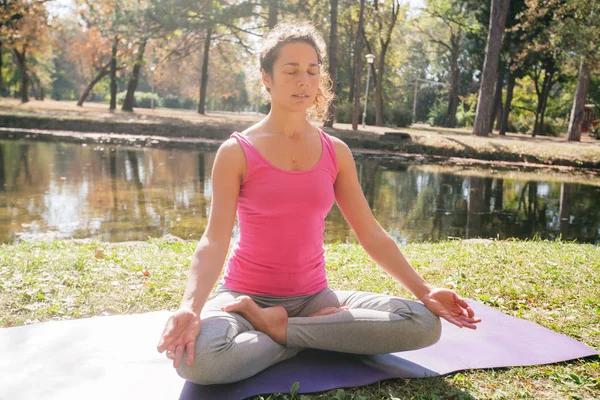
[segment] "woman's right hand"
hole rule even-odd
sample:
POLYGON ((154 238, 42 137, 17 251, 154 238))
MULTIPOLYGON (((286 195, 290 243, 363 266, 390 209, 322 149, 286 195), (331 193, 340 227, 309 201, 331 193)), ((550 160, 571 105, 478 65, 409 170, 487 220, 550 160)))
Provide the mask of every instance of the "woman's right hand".
POLYGON ((187 350, 187 361, 188 365, 192 365, 194 358, 195 343, 201 327, 201 321, 200 316, 190 309, 182 308, 169 317, 157 346, 157 350, 161 353, 167 350, 167 357, 173 360, 173 366, 177 368, 183 356, 184 349, 187 350))

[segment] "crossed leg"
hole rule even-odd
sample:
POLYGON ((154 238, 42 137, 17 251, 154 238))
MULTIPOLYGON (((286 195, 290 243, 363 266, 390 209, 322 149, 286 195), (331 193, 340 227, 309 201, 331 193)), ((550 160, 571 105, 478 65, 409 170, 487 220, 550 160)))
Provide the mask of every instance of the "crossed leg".
POLYGON ((428 346, 438 341, 442 330, 440 320, 421 303, 397 297, 357 291, 336 291, 327 289, 309 298, 292 317, 283 306, 261 307, 251 297, 235 292, 221 293, 207 303, 202 314, 202 327, 196 342, 194 363, 191 367, 184 363, 177 369, 179 374, 186 379, 201 384, 229 383, 250 377, 272 365, 292 357, 305 348, 312 348, 359 354, 376 354, 412 350, 428 346))

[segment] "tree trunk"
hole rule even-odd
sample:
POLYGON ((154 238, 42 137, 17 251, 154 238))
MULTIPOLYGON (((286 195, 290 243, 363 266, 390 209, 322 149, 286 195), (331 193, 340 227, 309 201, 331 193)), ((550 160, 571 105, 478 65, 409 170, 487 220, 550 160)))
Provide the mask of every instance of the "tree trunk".
POLYGON ((269 30, 270 30, 275 27, 278 21, 278 1, 276 0, 269 0, 268 5, 268 24, 269 30))
POLYGON ((109 68, 111 66, 112 62, 113 61, 111 61, 103 67, 102 68, 97 75, 88 85, 81 96, 77 103, 77 106, 82 106, 84 102, 87 98, 89 94, 97 83, 103 78, 107 75, 108 75, 110 71, 109 68))
POLYGON ((354 100, 355 84, 355 80, 354 78, 356 74, 356 57, 354 57, 352 61, 352 79, 349 79, 349 84, 348 99, 348 103, 352 103, 354 100))
POLYGON ((375 73, 372 74, 374 78, 375 88, 374 98, 376 115, 376 126, 384 126, 383 115, 384 111, 383 92, 383 81, 385 62, 385 56, 383 48, 378 61, 378 79, 375 79, 375 73))
POLYGON ((30 74, 30 81, 31 85, 34 90, 34 98, 39 101, 42 101, 44 96, 41 81, 37 76, 35 73, 34 74, 30 74))
POLYGON ((133 111, 134 95, 137 88, 140 72, 142 66, 145 49, 148 39, 144 38, 140 45, 134 66, 131 78, 130 78, 122 110, 131 112, 133 111))
POLYGON ((497 123, 496 127, 499 129, 501 119, 502 111, 502 94, 505 71, 506 70, 504 63, 500 63, 502 64, 502 68, 498 71, 496 83, 494 91, 494 97, 491 116, 490 121, 490 133, 492 133, 494 125, 495 120, 497 119, 497 123))
POLYGON ((540 126, 539 124, 540 131, 537 133, 543 134, 545 131, 545 125, 544 120, 548 102, 547 102, 549 95, 549 93, 550 89, 548 89, 546 94, 545 95, 543 100, 542 107, 540 115, 540 126))
POLYGON ((502 93, 502 89, 499 94, 498 101, 498 105, 496 106, 495 117, 491 122, 492 130, 494 129, 493 126, 495 125, 496 129, 500 128, 503 111, 502 93))
POLYGON ((459 83, 460 75, 458 67, 459 45, 457 44, 453 46, 451 54, 450 66, 451 66, 450 80, 450 85, 449 100, 447 112, 444 125, 445 127, 454 128, 456 125, 456 113, 458 105, 459 99, 458 95, 459 87, 459 83))
POLYGON ((354 80, 355 84, 354 97, 354 103, 352 119, 352 129, 357 131, 360 108, 360 81, 362 46, 361 34, 363 23, 364 10, 365 0, 360 0, 359 19, 355 39, 355 52, 354 56, 355 64, 355 71, 354 80))
POLYGON ((383 88, 383 81, 386 55, 390 44, 393 32, 400 10, 400 3, 396 0, 392 2, 392 14, 390 22, 390 27, 386 33, 386 37, 381 39, 381 33, 379 34, 381 47, 380 56, 378 62, 378 78, 374 70, 373 72, 375 87, 376 124, 378 126, 383 126, 384 122, 383 117, 384 113, 383 88))
MULTIPOLYGON (((351 75, 348 80, 349 82, 349 87, 347 101, 349 103, 353 103, 354 99, 354 93, 355 79, 354 79, 356 72, 356 57, 352 57, 352 70, 351 75)), ((356 42, 352 41, 346 41, 349 43, 347 51, 348 51, 348 54, 353 54, 356 48, 356 42)), ((350 12, 348 19, 346 22, 349 26, 352 26, 353 20, 350 12)))
POLYGON ((15 47, 14 52, 15 56, 19 70, 21 79, 21 103, 25 103, 29 102, 29 81, 27 73, 26 62, 26 47, 24 47, 22 52, 19 52, 15 47))
POLYGON ((536 108, 535 121, 532 137, 543 133, 544 127, 543 128, 545 109, 546 111, 547 100, 551 89, 554 83, 554 73, 546 71, 544 77, 542 84, 542 88, 541 92, 538 92, 538 104, 536 108))
POLYGON ((5 96, 5 88, 3 76, 3 42, 0 41, 0 96, 5 96))
POLYGON ((589 87, 590 77, 590 69, 585 59, 582 59, 580 65, 578 80, 570 118, 568 134, 568 141, 580 141, 581 135, 581 126, 584 116, 585 109, 584 108, 589 87))
POLYGON ((207 27, 206 34, 203 52, 203 62, 201 72, 201 77, 199 98, 198 111, 199 114, 205 114, 205 109, 206 95, 208 80, 208 65, 209 61, 210 47, 212 32, 212 25, 207 27))
POLYGON ((509 68, 509 77, 507 85, 507 92, 503 110, 501 123, 499 129, 499 135, 505 135, 508 127, 508 123, 511 107, 512 98, 513 98, 514 89, 516 82, 515 75, 509 68))
POLYGON ((38 90, 36 86, 36 82, 35 79, 30 79, 29 84, 30 82, 31 87, 31 91, 35 100, 39 100, 38 90))
POLYGON ((110 103, 109 110, 112 111, 116 109, 117 85, 116 79, 117 63, 118 38, 119 36, 115 35, 114 40, 112 46, 110 66, 110 103))
POLYGON ((491 6, 489 31, 487 41, 487 49, 483 69, 476 114, 473 130, 473 134, 479 136, 487 136, 491 129, 491 119, 494 91, 494 86, 496 82, 499 57, 502 46, 502 40, 508 7, 510 0, 491 0, 491 6))
POLYGON ((4 148, 3 145, 0 145, 0 192, 7 190, 5 186, 6 182, 6 176, 4 166, 4 156, 3 152, 4 148))
MULTIPOLYGON (((337 20, 338 16, 338 0, 330 0, 330 22, 331 24, 330 28, 329 49, 329 74, 333 84, 332 89, 335 95, 337 92, 336 88, 337 84, 337 70, 338 34, 337 32, 338 26, 337 20)), ((332 127, 335 117, 335 109, 337 96, 336 95, 329 105, 327 116, 324 122, 324 127, 332 127)))

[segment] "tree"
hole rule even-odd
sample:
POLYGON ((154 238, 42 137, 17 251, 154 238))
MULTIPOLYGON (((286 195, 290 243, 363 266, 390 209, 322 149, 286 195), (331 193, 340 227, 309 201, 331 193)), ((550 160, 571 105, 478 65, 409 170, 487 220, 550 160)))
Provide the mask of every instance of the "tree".
POLYGON ((568 141, 579 141, 581 136, 581 124, 583 120, 584 108, 590 84, 591 72, 596 66, 600 65, 600 55, 598 51, 598 44, 600 40, 600 8, 597 1, 591 0, 571 0, 564 3, 558 13, 561 18, 553 21, 553 27, 557 32, 563 49, 579 56, 578 81, 569 122, 568 135, 568 141))
MULTIPOLYGON (((328 71, 331 79, 335 86, 337 79, 338 60, 337 56, 338 50, 338 0, 330 0, 330 30, 328 52, 329 60, 328 71)), ((332 127, 334 120, 334 114, 336 99, 330 102, 326 119, 324 122, 324 127, 332 127)))
MULTIPOLYGON (((516 80, 522 77, 523 73, 522 69, 515 59, 516 55, 520 52, 524 43, 521 39, 522 32, 519 31, 518 19, 521 13, 526 7, 525 0, 512 0, 509 7, 506 24, 506 34, 503 41, 503 50, 506 54, 506 67, 502 69, 508 76, 506 86, 506 95, 504 105, 500 107, 497 106, 496 112, 499 112, 499 120, 497 127, 499 131, 499 135, 505 135, 508 128, 508 121, 511 109, 511 106, 516 80)), ((498 80, 495 91, 495 96, 497 101, 502 102, 502 97, 501 93, 503 82, 498 80)), ((491 118, 493 124, 495 118, 491 118)))
POLYGON ((506 17, 510 0, 491 0, 491 8, 489 29, 486 54, 482 74, 481 83, 473 132, 474 135, 481 136, 487 136, 491 129, 491 117, 493 105, 494 87, 497 80, 497 71, 501 48, 506 17))
POLYGON ((520 23, 514 28, 522 32, 520 39, 524 44, 515 58, 528 76, 532 79, 537 99, 537 103, 534 111, 535 119, 532 136, 535 136, 544 132, 544 118, 549 96, 555 84, 565 80, 563 68, 566 55, 555 43, 556 36, 548 28, 552 26, 553 20, 558 17, 560 9, 560 2, 540 2, 536 0, 526 0, 527 8, 519 16, 520 23))
POLYGON ((581 126, 583 119, 585 102, 589 88, 590 78, 590 71, 588 62, 586 57, 582 56, 579 69, 577 86, 574 98, 573 105, 570 117, 568 132, 568 141, 580 141, 581 135, 581 126))
POLYGON ((394 30, 397 24, 401 9, 401 2, 398 0, 380 2, 375 0, 373 8, 370 10, 373 15, 370 19, 374 25, 374 40, 379 51, 375 51, 371 46, 363 26, 363 32, 368 52, 372 54, 379 53, 377 59, 377 69, 374 64, 369 64, 372 70, 375 92, 376 126, 383 126, 383 121, 384 104, 383 97, 383 85, 385 73, 386 58, 393 35, 394 30))
POLYGON ((201 77, 200 90, 198 109, 198 114, 205 114, 206 89, 208 82, 208 69, 210 48, 212 31, 212 26, 208 26, 206 29, 204 45, 203 50, 203 56, 201 77))
POLYGON ((418 27, 419 31, 433 44, 438 47, 438 53, 444 58, 448 68, 449 84, 448 105, 444 125, 451 128, 456 126, 456 112, 458 108, 460 79, 459 57, 463 49, 463 40, 467 32, 476 29, 476 24, 472 17, 466 12, 467 3, 459 0, 429 0, 424 11, 426 18, 422 18, 418 27))
POLYGON ((277 24, 278 18, 278 0, 267 0, 268 2, 268 25, 269 29, 272 29, 277 24))
POLYGON ((33 87, 37 98, 43 98, 41 81, 34 70, 30 72, 29 63, 36 61, 36 55, 42 56, 37 61, 41 60, 51 44, 48 29, 48 15, 44 5, 45 0, 26 2, 18 2, 7 4, 0 13, 0 41, 7 44, 12 51, 19 71, 21 84, 21 102, 25 103, 29 101, 30 82, 33 82, 33 87))
POLYGON ((77 106, 82 106, 92 91, 95 85, 110 73, 111 58, 110 45, 108 38, 102 36, 100 30, 93 26, 83 30, 78 30, 74 36, 70 38, 71 44, 67 49, 69 52, 69 59, 73 62, 77 63, 80 75, 86 78, 88 82, 77 102, 77 106))
POLYGON ((357 130, 358 126, 360 102, 360 91, 356 89, 360 89, 360 84, 362 52, 362 40, 363 21, 365 0, 360 0, 359 15, 358 25, 356 31, 354 57, 355 69, 354 80, 355 84, 353 113, 352 116, 352 129, 357 130))
POLYGON ((539 54, 535 54, 535 58, 538 58, 530 70, 529 76, 532 78, 537 98, 537 103, 535 111, 535 122, 532 135, 534 137, 539 134, 542 134, 544 130, 544 119, 549 96, 555 84, 560 80, 564 79, 560 69, 560 54, 557 50, 556 52, 548 52, 543 55, 539 54))
MULTIPOLYGON (((129 1, 111 0, 106 0, 101 2, 90 0, 77 0, 78 8, 78 13, 88 29, 94 28, 98 30, 102 38, 102 44, 107 47, 110 46, 110 55, 108 71, 110 78, 110 95, 109 110, 116 110, 117 84, 117 71, 126 66, 118 61, 120 59, 125 59, 128 52, 124 51, 119 54, 119 48, 126 48, 126 46, 119 46, 122 40, 126 35, 128 31, 129 22, 126 18, 131 14, 126 11, 129 1)), ((101 74, 105 64, 101 62, 95 66, 98 73, 96 77, 101 74)), ((100 53, 105 53, 106 49, 102 49, 100 53)), ((79 103, 83 104, 81 97, 79 103)))
POLYGON ((133 30, 130 42, 130 45, 137 46, 131 74, 128 83, 122 109, 124 111, 132 112, 134 103, 134 94, 137 88, 141 70, 144 60, 145 51, 149 40, 154 36, 160 34, 162 28, 161 23, 161 17, 157 12, 161 10, 161 6, 160 0, 141 0, 136 3, 131 3, 126 10, 127 18, 132 24, 133 30))
POLYGON ((506 96, 504 104, 502 111, 502 115, 500 124, 499 128, 499 135, 504 136, 508 128, 508 124, 514 90, 516 84, 516 80, 522 76, 521 70, 518 65, 514 64, 511 57, 507 64, 508 74, 508 79, 507 83, 506 96))
POLYGON ((19 21, 28 13, 26 8, 27 4, 23 2, 3 2, 2 7, 0 7, 0 92, 5 93, 3 74, 3 61, 2 52, 5 41, 11 42, 18 35, 19 21))

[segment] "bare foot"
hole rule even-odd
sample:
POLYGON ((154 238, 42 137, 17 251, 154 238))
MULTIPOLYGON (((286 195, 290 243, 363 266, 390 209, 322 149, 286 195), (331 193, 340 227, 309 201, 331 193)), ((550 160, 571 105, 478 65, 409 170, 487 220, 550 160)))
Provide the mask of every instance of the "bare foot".
POLYGON ((308 317, 321 316, 333 314, 339 312, 348 310, 348 307, 338 307, 340 308, 334 307, 326 307, 310 315, 308 317))
POLYGON ((250 322, 255 329, 266 334, 272 339, 279 344, 286 345, 287 339, 287 325, 288 315, 286 309, 280 306, 275 307, 261 308, 248 296, 240 296, 232 302, 221 307, 221 310, 228 312, 235 312, 240 314, 250 322))

